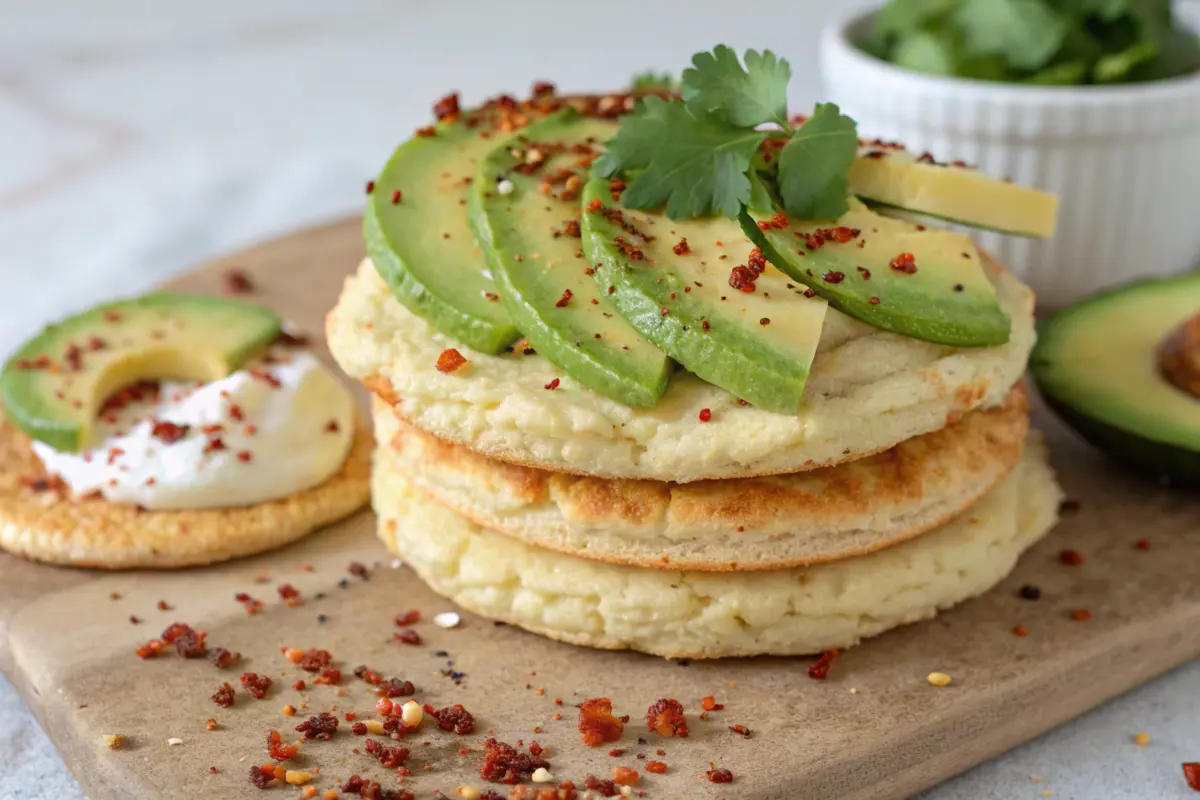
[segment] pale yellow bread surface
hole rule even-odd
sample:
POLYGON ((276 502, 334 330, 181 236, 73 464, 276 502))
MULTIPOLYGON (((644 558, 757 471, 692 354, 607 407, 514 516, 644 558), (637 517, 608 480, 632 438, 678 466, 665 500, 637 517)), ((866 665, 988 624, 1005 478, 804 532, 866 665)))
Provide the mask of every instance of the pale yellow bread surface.
POLYGON ((395 469, 409 476, 418 489, 473 521, 529 544, 584 558, 650 568, 713 571, 768 569, 811 564, 865 554, 916 536, 952 518, 988 492, 1019 462, 1028 430, 1028 403, 1023 385, 1016 387, 1000 408, 971 412, 953 426, 906 441, 882 453, 832 467, 785 475, 680 484, 656 481, 586 477, 514 465, 481 456, 467 448, 444 441, 400 421, 385 403, 375 398, 373 406, 377 443, 390 448, 395 469))
POLYGON ((950 424, 972 409, 998 406, 1021 375, 1034 340, 1032 293, 992 260, 984 260, 1002 306, 1012 319, 1012 336, 1006 346, 957 350, 875 329, 830 308, 800 411, 791 416, 743 405, 730 394, 682 370, 676 371, 666 393, 654 408, 636 410, 601 396, 572 381, 543 357, 516 352, 494 356, 478 353, 443 335, 399 304, 367 260, 345 283, 338 305, 327 315, 326 332, 333 355, 343 369, 394 406, 397 414, 418 428, 496 459, 545 469, 614 478, 640 478, 679 482, 795 472, 859 458, 950 424), (454 347, 472 363, 449 375, 435 369, 440 353, 454 347), (700 422, 700 410, 709 409, 712 421, 700 422), (558 378, 557 389, 544 388, 558 378))
POLYGON ((377 449, 372 491, 381 539, 435 590, 475 613, 566 642, 610 649, 631 649, 671 657, 705 658, 731 656, 808 654, 851 645, 891 628, 923 619, 991 588, 1011 571, 1019 555, 1054 525, 1061 495, 1039 440, 1030 439, 1022 462, 994 491, 957 519, 907 542, 868 555, 812 567, 748 573, 706 573, 654 570, 603 564, 529 546, 475 524, 422 495, 396 467, 387 448, 377 449))
POLYGON ((282 499, 245 507, 188 511, 143 510, 132 505, 72 497, 67 490, 51 486, 40 489, 31 484, 47 477, 26 436, 0 421, 0 547, 15 555, 54 564, 106 569, 177 568, 208 564, 259 553, 292 542, 363 507, 369 500, 372 436, 366 426, 359 426, 346 461, 337 473, 320 485, 282 499))

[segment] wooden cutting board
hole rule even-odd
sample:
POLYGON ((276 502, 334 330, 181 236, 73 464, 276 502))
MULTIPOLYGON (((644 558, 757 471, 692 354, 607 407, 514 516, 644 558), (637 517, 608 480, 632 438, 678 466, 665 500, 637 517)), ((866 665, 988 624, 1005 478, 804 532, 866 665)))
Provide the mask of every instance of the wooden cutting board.
MULTIPOLYGON (((536 740, 546 747, 556 777, 581 782, 589 772, 606 779, 617 764, 639 768, 646 797, 830 798, 883 800, 907 796, 1018 744, 1200 653, 1200 505, 1195 498, 1165 491, 1112 469, 1041 413, 1067 495, 1080 503, 997 589, 931 621, 891 632, 842 654, 823 683, 806 676, 811 659, 759 659, 682 663, 634 654, 597 652, 559 644, 466 614, 455 630, 421 622, 422 646, 401 645, 392 640, 392 615, 416 607, 427 619, 452 607, 392 561, 375 538, 368 512, 280 551, 226 565, 171 573, 109 574, 41 566, 0 554, 0 664, 62 752, 69 767, 93 800, 260 796, 248 780, 249 765, 265 761, 265 730, 280 727, 289 738, 305 711, 290 719, 280 711, 286 705, 369 715, 376 697, 348 673, 357 663, 416 683, 420 700, 439 706, 461 702, 478 717, 477 733, 461 738, 431 728, 410 740, 408 787, 425 798, 466 785, 480 786, 481 741, 491 728, 502 741, 536 740), (133 649, 177 619, 209 632, 209 642, 244 653, 243 663, 228 671, 173 656, 141 662, 133 649), (581 746, 573 705, 595 695, 612 697, 617 713, 632 715, 616 757, 581 746), (342 696, 333 687, 289 688, 303 673, 280 656, 280 646, 329 648, 347 675, 342 696), (646 707, 661 696, 679 698, 690 711, 691 736, 685 740, 639 739, 646 707), (240 690, 236 707, 221 710, 208 699, 224 679, 235 683, 244 669, 276 679, 268 698, 257 702, 240 690), (733 785, 712 785, 703 776, 711 761, 734 772, 733 785), (285 581, 303 590, 304 604, 287 608, 274 587, 285 581), (233 596, 245 591, 267 603, 264 613, 248 616, 233 596), (1064 567, 1057 556, 1065 546, 1083 551, 1083 566, 1064 567), (711 694, 726 707, 698 720, 700 699, 711 694), (669 764, 666 775, 646 774, 638 754, 669 764), (934 689, 925 678, 934 669, 952 675, 952 686, 934 689), (352 560, 372 566, 367 581, 346 574, 352 560), (111 752, 101 739, 110 732, 125 735, 125 747, 111 752), (1017 596, 1023 583, 1041 587, 1036 603, 1017 596), (736 723, 754 730, 749 740, 728 731, 736 723), (1087 623, 1069 618, 1076 607, 1092 611, 1087 623), (1023 639, 1010 632, 1019 623, 1030 631, 1023 639)), ((210 264, 172 283, 173 288, 218 293, 224 269, 238 266, 253 275, 259 298, 314 334, 361 254, 357 222, 348 221, 284 238, 210 264)), ((306 744, 302 768, 319 767, 321 792, 355 772, 398 785, 374 760, 353 750, 363 744, 346 723, 332 741, 306 744)))

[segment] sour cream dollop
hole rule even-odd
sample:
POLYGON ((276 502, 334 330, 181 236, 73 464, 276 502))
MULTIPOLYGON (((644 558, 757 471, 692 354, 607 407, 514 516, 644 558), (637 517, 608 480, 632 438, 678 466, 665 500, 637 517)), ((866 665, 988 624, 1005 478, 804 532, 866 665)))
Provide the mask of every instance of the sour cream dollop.
POLYGON ((343 466, 355 433, 354 399, 332 372, 308 352, 287 351, 208 384, 162 382, 155 398, 130 401, 120 408, 106 408, 93 430, 95 448, 81 453, 64 453, 36 441, 33 448, 49 472, 59 475, 75 493, 97 492, 110 501, 139 505, 150 510, 199 509, 246 506, 286 497, 323 483, 343 466))

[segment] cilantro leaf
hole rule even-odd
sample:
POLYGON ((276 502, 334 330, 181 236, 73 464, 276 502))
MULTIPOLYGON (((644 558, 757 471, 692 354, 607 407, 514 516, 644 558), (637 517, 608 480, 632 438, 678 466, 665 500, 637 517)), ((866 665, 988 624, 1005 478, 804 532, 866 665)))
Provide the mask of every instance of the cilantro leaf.
POLYGON ((647 90, 660 89, 673 92, 677 87, 676 81, 670 72, 657 73, 652 70, 648 70, 634 75, 631 82, 631 88, 635 90, 647 90))
POLYGON ((855 120, 841 114, 836 104, 817 104, 813 113, 795 133, 780 154, 778 181, 784 208, 790 216, 806 219, 835 219, 847 211, 848 186, 846 178, 847 172, 857 153, 858 141, 855 120))
POLYGON ((751 197, 751 183, 746 174, 752 159, 767 133, 733 126, 712 117, 695 118, 681 102, 648 95, 631 115, 624 119, 616 136, 606 144, 606 153, 594 163, 594 171, 603 176, 611 176, 623 171, 642 169, 628 183, 621 199, 623 205, 631 208, 650 209, 665 205, 666 213, 672 220, 720 213, 735 218, 751 197))
POLYGON ((955 13, 955 20, 963 33, 965 55, 1002 54, 1010 66, 1022 70, 1036 70, 1046 65, 1062 45, 1068 30, 1068 21, 1044 0, 964 0, 955 13))
POLYGON ((728 124, 740 127, 751 127, 767 122, 777 122, 787 129, 786 88, 791 75, 788 61, 778 58, 770 51, 747 50, 744 70, 735 51, 724 45, 717 45, 712 52, 697 53, 692 59, 693 67, 686 69, 682 76, 682 96, 689 110, 697 117, 711 115, 728 124))

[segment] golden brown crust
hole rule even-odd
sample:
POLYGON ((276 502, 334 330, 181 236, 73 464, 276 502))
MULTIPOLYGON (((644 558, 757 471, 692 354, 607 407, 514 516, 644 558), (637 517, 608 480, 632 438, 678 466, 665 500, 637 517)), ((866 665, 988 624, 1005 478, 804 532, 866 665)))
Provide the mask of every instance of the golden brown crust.
POLYGON ((96 498, 78 499, 45 472, 27 437, 6 423, 0 421, 0 548, 19 556, 54 564, 105 569, 176 568, 207 564, 250 555, 286 544, 356 511, 368 502, 372 437, 366 426, 359 426, 349 454, 341 469, 323 484, 285 498, 248 507, 203 510, 153 511, 96 498))
MULTIPOLYGON (((1000 408, 968 414, 956 425, 902 443, 893 449, 850 463, 790 475, 677 484, 657 481, 584 477, 500 462, 418 430, 392 417, 376 424, 424 492, 473 521, 538 546, 591 559, 637 566, 712 571, 763 569, 818 563, 867 553, 908 539, 945 522, 991 489, 1020 459, 1028 426, 1028 397, 1023 385, 1016 386, 1000 408)), ((375 402, 376 415, 392 413, 383 403, 375 402)))

